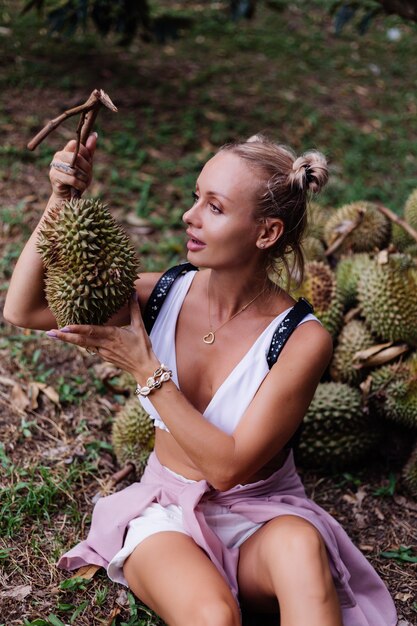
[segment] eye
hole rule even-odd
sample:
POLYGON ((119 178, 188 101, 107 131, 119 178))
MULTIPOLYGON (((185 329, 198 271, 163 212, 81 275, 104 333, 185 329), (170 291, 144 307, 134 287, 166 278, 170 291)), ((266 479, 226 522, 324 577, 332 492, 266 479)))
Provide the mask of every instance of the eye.
POLYGON ((213 212, 218 213, 222 213, 221 209, 215 205, 211 203, 210 202, 210 206, 213 211, 213 212))
POLYGON ((194 201, 194 204, 198 201, 199 197, 196 192, 192 192, 192 197, 194 201))

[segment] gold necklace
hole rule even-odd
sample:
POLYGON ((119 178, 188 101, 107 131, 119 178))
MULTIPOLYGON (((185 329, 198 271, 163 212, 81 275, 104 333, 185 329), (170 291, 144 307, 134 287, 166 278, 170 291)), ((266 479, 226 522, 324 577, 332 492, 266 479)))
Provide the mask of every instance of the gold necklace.
MULTIPOLYGON (((260 292, 249 302, 242 307, 238 312, 233 315, 216 329, 209 332, 203 336, 203 342, 209 345, 213 344, 215 340, 215 333, 217 332, 225 325, 245 310, 258 298, 267 290, 265 288, 260 292)), ((208 288, 207 287, 208 307, 208 312, 210 328, 211 328, 210 301, 208 288)))

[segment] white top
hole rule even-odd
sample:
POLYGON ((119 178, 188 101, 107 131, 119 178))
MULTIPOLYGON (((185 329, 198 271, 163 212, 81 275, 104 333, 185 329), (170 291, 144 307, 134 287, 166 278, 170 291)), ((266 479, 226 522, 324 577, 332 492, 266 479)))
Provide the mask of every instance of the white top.
MULTIPOLYGON (((228 434, 232 434, 269 370, 268 364, 266 359, 272 338, 277 326, 281 322, 292 307, 290 307, 277 316, 258 337, 247 352, 227 377, 212 398, 203 414, 206 419, 228 434)), ((159 360, 172 370, 172 379, 179 388, 176 358, 175 335, 177 319, 185 297, 197 272, 190 271, 175 280, 163 304, 150 334, 153 350, 159 360)), ((167 428, 149 398, 140 396, 139 400, 154 422, 155 426, 169 432, 167 428)), ((298 324, 313 320, 320 322, 313 314, 307 314, 298 324)))

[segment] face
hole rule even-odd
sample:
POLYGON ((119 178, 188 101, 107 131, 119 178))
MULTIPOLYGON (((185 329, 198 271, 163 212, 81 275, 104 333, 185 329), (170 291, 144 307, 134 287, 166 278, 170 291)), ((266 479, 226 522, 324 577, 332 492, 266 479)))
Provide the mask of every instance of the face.
POLYGON ((193 206, 183 216, 189 238, 187 244, 189 261, 199 266, 217 268, 247 263, 260 250, 255 246, 262 226, 254 219, 255 197, 258 181, 255 173, 242 158, 228 151, 221 151, 208 161, 197 180, 193 206))

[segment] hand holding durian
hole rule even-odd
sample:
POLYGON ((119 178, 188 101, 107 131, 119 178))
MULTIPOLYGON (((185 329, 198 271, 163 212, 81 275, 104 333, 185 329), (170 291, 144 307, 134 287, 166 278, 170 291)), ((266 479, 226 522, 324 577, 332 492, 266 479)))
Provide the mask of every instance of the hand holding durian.
POLYGON ((64 119, 76 113, 82 113, 77 132, 77 140, 67 144, 64 149, 56 153, 51 163, 50 176, 55 204, 44 218, 37 244, 37 249, 42 258, 46 273, 45 282, 45 293, 49 307, 60 326, 71 324, 103 324, 127 302, 137 275, 138 259, 127 237, 106 208, 98 199, 79 200, 92 179, 92 161, 98 136, 89 134, 100 106, 104 105, 114 111, 118 110, 104 91, 94 90, 85 104, 70 110, 50 122, 27 146, 33 149, 54 128, 64 119))
POLYGON ((129 300, 130 324, 122 327, 114 326, 103 326, 86 324, 78 325, 68 325, 60 329, 52 329, 46 333, 50 338, 59 340, 97 352, 104 359, 117 367, 130 373, 138 381, 145 381, 151 372, 157 369, 161 365, 152 350, 151 342, 144 326, 138 302, 136 291, 129 300))

